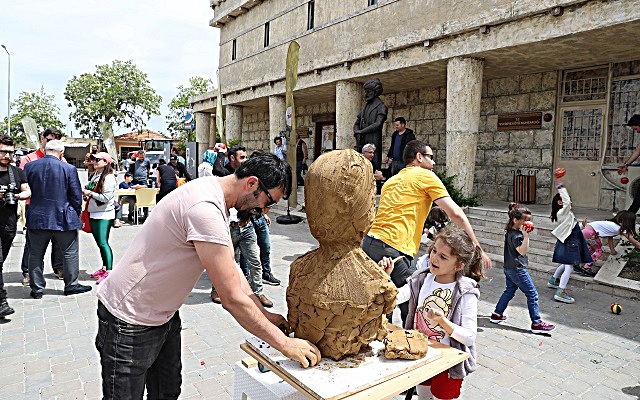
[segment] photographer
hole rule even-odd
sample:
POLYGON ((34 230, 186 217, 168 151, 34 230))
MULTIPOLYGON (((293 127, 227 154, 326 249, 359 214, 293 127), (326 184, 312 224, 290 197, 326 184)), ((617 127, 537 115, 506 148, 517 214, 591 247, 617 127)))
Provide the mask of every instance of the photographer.
POLYGON ((18 200, 25 200, 29 198, 31 194, 24 171, 12 165, 14 150, 14 141, 8 136, 0 134, 0 242, 2 249, 0 253, 0 319, 15 312, 8 304, 6 298, 7 295, 4 289, 4 282, 2 276, 2 268, 16 234, 17 214, 18 200))

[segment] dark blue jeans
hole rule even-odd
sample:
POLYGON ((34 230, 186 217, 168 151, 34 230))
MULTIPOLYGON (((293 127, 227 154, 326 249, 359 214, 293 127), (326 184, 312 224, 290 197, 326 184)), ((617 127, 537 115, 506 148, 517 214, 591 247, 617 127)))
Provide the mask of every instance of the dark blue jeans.
MULTIPOLYGON (((263 276, 271 274, 270 261, 270 239, 269 228, 265 219, 263 215, 259 219, 255 219, 252 221, 257 238, 257 242, 260 252, 260 260, 262 267, 263 276)), ((240 265, 242 270, 246 276, 249 276, 249 269, 246 261, 241 252, 240 261, 240 265)))
POLYGON ((517 289, 519 289, 526 295, 529 314, 532 322, 537 323, 541 321, 539 313, 538 297, 538 293, 530 276, 526 268, 505 268, 504 272, 506 279, 506 288, 499 300, 495 309, 495 313, 502 315, 506 309, 510 300, 514 297, 517 289))
POLYGON ((0 256, 0 300, 6 298, 7 296, 4 286, 3 275, 2 277, 3 264, 7 257, 13 241, 15 237, 16 233, 15 231, 0 230, 0 243, 1 247, 0 256))
MULTIPOLYGON (((365 236, 362 242, 361 247, 370 258, 377 263, 384 257, 395 258, 399 256, 404 256, 394 264, 394 268, 390 276, 395 285, 399 288, 405 285, 407 280, 415 271, 415 267, 411 266, 412 257, 400 252, 394 248, 378 239, 369 236, 365 236)), ((408 313, 408 301, 397 306, 401 312, 403 327, 408 313)), ((390 323, 392 314, 388 314, 387 317, 390 323)))
POLYGON ((148 399, 177 399, 180 395, 182 379, 181 374, 181 322, 178 310, 168 322, 159 326, 145 326, 129 324, 111 314, 102 303, 98 301, 98 331, 95 342, 101 360, 103 399, 142 399, 146 385, 148 399))

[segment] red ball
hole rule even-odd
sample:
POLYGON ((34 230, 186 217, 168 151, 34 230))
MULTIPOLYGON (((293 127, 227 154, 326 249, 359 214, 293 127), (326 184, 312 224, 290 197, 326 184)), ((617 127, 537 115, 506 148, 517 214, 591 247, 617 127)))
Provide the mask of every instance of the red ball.
POLYGON ((622 177, 620 180, 621 183, 624 184, 628 184, 629 180, 629 178, 627 177, 622 177))
POLYGON ((565 176, 566 172, 565 168, 559 167, 554 170, 554 175, 556 178, 560 178, 564 176, 565 176))
POLYGON ((531 232, 534 230, 534 226, 533 222, 529 221, 525 221, 523 224, 524 229, 528 232, 530 233, 531 232))

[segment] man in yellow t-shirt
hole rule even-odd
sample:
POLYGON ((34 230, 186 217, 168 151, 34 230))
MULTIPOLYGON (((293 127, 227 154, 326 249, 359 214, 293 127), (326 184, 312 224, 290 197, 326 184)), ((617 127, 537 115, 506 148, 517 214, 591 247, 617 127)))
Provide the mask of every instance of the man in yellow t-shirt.
MULTIPOLYGON (((384 257, 394 258, 404 256, 395 263, 391 278, 397 287, 403 287, 408 277, 414 272, 410 265, 419 249, 424 223, 434 202, 447 213, 456 226, 465 230, 475 244, 479 246, 477 239, 466 216, 460 207, 452 200, 442 182, 432 171, 435 165, 432 148, 417 139, 407 143, 403 156, 406 167, 386 182, 382 189, 378 211, 372 226, 362 243, 362 249, 377 263, 384 257)), ((400 306, 403 324, 406 318, 406 303, 400 306)), ((484 267, 491 268, 491 260, 483 253, 484 267)))

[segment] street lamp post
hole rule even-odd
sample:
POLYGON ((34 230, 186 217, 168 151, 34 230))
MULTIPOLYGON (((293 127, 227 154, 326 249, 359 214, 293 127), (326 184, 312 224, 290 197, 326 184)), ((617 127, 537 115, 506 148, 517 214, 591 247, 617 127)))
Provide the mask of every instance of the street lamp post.
POLYGON ((3 44, 1 45, 0 45, 6 52, 8 56, 8 68, 7 89, 7 117, 8 121, 7 126, 7 135, 10 136, 10 125, 11 121, 10 112, 10 54, 8 50, 4 44, 3 44))

